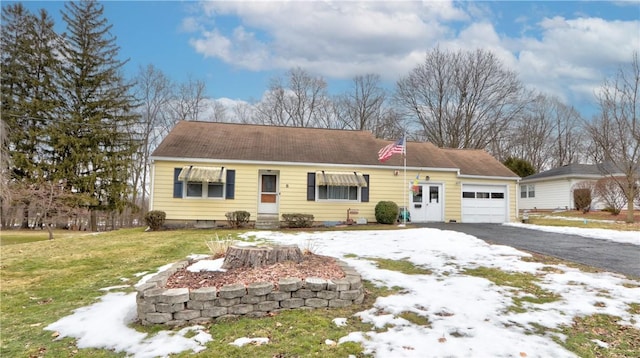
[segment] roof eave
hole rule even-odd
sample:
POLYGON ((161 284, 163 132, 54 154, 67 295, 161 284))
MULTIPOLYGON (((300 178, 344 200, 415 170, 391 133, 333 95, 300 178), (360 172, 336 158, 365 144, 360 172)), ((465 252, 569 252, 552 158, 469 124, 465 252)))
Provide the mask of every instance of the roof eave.
MULTIPOLYGON (((152 163, 155 161, 168 161, 184 163, 206 163, 211 164, 232 163, 254 165, 270 165, 293 166, 310 166, 318 167, 316 166, 343 168, 346 167, 353 168, 354 164, 322 163, 304 162, 290 162, 268 161, 245 160, 227 159, 193 158, 170 157, 162 156, 151 156, 150 158, 152 163)), ((458 173, 460 169, 456 168, 420 167, 406 167, 406 170, 413 171, 450 172, 458 173)), ((371 165, 361 165, 355 164, 358 168, 380 169, 395 170, 404 170, 405 166, 371 165)))
POLYGON ((462 174, 458 176, 459 178, 470 179, 482 179, 501 180, 506 180, 517 181, 521 178, 520 177, 516 177, 498 176, 475 175, 462 174))
POLYGON ((565 174, 563 175, 553 176, 549 176, 538 178, 533 178, 529 179, 523 178, 520 183, 525 183, 545 181, 559 180, 568 179, 599 179, 610 175, 587 174, 565 174))

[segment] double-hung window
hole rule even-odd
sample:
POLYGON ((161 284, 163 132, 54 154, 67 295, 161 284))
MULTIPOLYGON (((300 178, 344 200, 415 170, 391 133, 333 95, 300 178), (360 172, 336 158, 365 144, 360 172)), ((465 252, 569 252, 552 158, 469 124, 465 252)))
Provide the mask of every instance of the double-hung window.
POLYGON ((534 198, 535 196, 535 185, 531 184, 521 184, 520 187, 520 197, 523 198, 534 198))
POLYGON ((338 186, 322 185, 318 187, 318 200, 346 200, 357 201, 358 197, 359 187, 357 186, 338 186))
POLYGON ((205 182, 189 181, 187 183, 185 197, 190 198, 224 198, 224 183, 218 182, 205 182))
POLYGON ((187 166, 182 168, 178 176, 178 180, 185 182, 183 197, 188 198, 225 198, 225 171, 224 167, 203 167, 187 166))
POLYGON ((336 172, 321 171, 308 174, 308 200, 323 201, 343 201, 364 202, 368 202, 368 194, 369 176, 356 172, 336 172))

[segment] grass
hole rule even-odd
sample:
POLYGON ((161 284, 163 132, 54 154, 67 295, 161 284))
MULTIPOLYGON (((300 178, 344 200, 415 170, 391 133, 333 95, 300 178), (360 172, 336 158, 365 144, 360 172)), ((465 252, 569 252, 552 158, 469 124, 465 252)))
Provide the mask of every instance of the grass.
POLYGON ((542 263, 546 265, 550 265, 542 268, 543 271, 553 271, 558 272, 559 270, 552 265, 564 265, 569 267, 576 268, 580 270, 585 272, 596 273, 603 272, 602 269, 573 262, 561 260, 561 259, 551 256, 542 255, 537 253, 531 252, 527 252, 532 256, 528 257, 522 257, 521 260, 527 262, 535 262, 542 263))
MULTIPOLYGON (((20 244, 39 241, 48 241, 48 232, 45 230, 5 230, 0 233, 0 246, 20 244)), ((292 231, 348 231, 373 230, 396 230, 399 228, 395 225, 374 224, 363 225, 347 225, 335 227, 318 227, 299 229, 281 229, 285 232, 292 231)), ((54 239, 59 240, 83 236, 95 235, 97 233, 63 230, 58 229, 54 231, 54 239)), ((229 238, 222 234, 218 233, 218 238, 214 234, 207 236, 207 242, 213 242, 216 246, 218 241, 224 241, 229 238)), ((407 224, 407 228, 414 227, 407 224)))
POLYGON ((466 269, 464 273, 471 276, 480 277, 487 279, 500 286, 507 286, 513 288, 513 292, 524 293, 524 295, 517 295, 513 297, 514 306, 510 307, 509 310, 519 313, 526 312, 527 309, 525 303, 541 304, 555 301, 559 299, 559 296, 549 291, 543 289, 536 283, 540 280, 534 274, 518 272, 505 272, 494 268, 482 267, 471 269, 466 269))
POLYGON ((387 259, 381 258, 366 258, 369 260, 374 261, 379 268, 388 270, 393 271, 397 271, 405 274, 412 275, 417 275, 421 274, 428 275, 432 274, 432 271, 420 267, 415 265, 406 259, 396 260, 387 259))
MULTIPOLYGON (((2 261, 0 272, 2 314, 0 318, 1 336, 0 357, 113 357, 124 356, 106 350, 77 348, 73 339, 54 340, 53 333, 42 328, 70 314, 75 309, 92 304, 105 293, 99 289, 123 284, 123 279, 132 284, 139 280, 138 274, 184 258, 191 253, 209 254, 209 249, 205 243, 216 237, 211 230, 182 230, 155 232, 145 232, 141 229, 127 229, 93 235, 77 235, 69 238, 31 242, 19 239, 21 243, 2 247, 2 261)), ((345 357, 350 354, 361 355, 362 347, 354 342, 334 346, 325 344, 325 339, 336 340, 352 331, 373 329, 354 318, 353 314, 371 306, 377 297, 397 293, 401 288, 377 287, 365 281, 367 295, 364 304, 342 309, 283 312, 275 316, 259 319, 244 318, 216 324, 210 332, 215 340, 207 345, 207 350, 194 356, 210 356, 213 351, 217 356, 232 357, 248 356, 291 357, 313 354, 330 357, 345 357), (269 345, 237 347, 227 344, 242 336, 253 337, 260 336, 269 337, 271 341, 269 345), (337 327, 330 321, 336 317, 349 317, 346 327, 337 327)), ((218 237, 236 236, 243 231, 217 230, 218 237)), ((139 331, 153 333, 166 327, 134 327, 139 331)), ((31 232, 13 237, 35 237, 31 232)), ((192 356, 191 351, 176 356, 192 356)))
MULTIPOLYGON (((45 230, 3 230, 0 234, 0 246, 19 244, 40 241, 44 241, 48 240, 48 232, 45 230)), ((91 233, 76 231, 60 230, 54 230, 54 240, 61 240, 93 234, 91 233)))
MULTIPOLYGON (((619 317, 602 314, 597 314, 585 317, 575 317, 571 326, 565 326, 555 329, 551 329, 534 323, 535 330, 532 334, 553 336, 557 343, 563 346, 568 350, 583 358, 623 358, 640 357, 640 330, 618 323, 619 317), (552 333, 561 333, 566 339, 560 339, 552 333), (608 347, 601 347, 596 341, 607 343, 608 347)), ((536 284, 539 280, 536 276, 528 273, 510 273, 487 267, 478 268, 465 270, 465 274, 488 279, 497 285, 511 287, 514 291, 528 294, 524 296, 515 296, 513 299, 514 305, 508 310, 519 313, 527 312, 526 302, 540 304, 556 301, 560 297, 541 288, 536 284)), ((631 303, 628 310, 631 313, 640 313, 640 303, 631 303)), ((547 259, 538 255, 545 264, 549 261, 558 262, 558 259, 547 259)), ((595 302, 596 307, 604 303, 595 302)))
POLYGON ((416 325, 427 327, 431 327, 431 325, 427 317, 421 316, 414 312, 410 312, 404 311, 397 315, 400 317, 416 325))
MULTIPOLYGON (((2 303, 2 315, 0 319, 2 330, 2 345, 0 351, 1 357, 21 357, 38 356, 41 349, 45 349, 48 356, 66 356, 68 342, 52 342, 51 332, 42 330, 45 326, 71 313, 73 309, 88 305, 104 294, 99 288, 121 285, 123 278, 135 283, 138 279, 136 273, 152 270, 168 263, 180 260, 192 253, 208 253, 204 241, 213 234, 205 231, 168 231, 156 233, 146 233, 141 229, 128 229, 94 235, 86 235, 48 241, 39 241, 2 247, 1 284, 0 299, 2 303)), ((86 351, 80 350, 79 357, 86 351)))
POLYGON ((640 211, 635 215, 635 223, 625 223, 626 215, 624 212, 616 216, 612 215, 607 212, 597 211, 593 211, 586 213, 575 211, 566 211, 549 213, 545 212, 533 212, 529 214, 529 223, 537 225, 552 226, 564 226, 585 228, 598 229, 607 229, 625 231, 640 231, 640 211))
MULTIPOLYGON (((2 261, 0 265, 0 299, 2 314, 0 318, 0 357, 123 357, 124 355, 101 349, 78 349, 74 339, 53 340, 52 331, 44 331, 44 327, 72 313, 75 309, 92 304, 105 293, 100 288, 137 282, 139 278, 138 274, 184 258, 191 253, 209 254, 209 249, 205 243, 218 237, 235 237, 245 231, 209 230, 181 230, 157 232, 145 232, 141 229, 127 229, 93 235, 81 232, 67 237, 58 232, 54 241, 46 241, 46 232, 3 232, 2 261), (38 238, 39 233, 45 238, 40 241, 30 241, 38 238)), ((326 338, 335 341, 352 331, 370 331, 372 327, 359 321, 353 314, 372 307, 375 298, 404 292, 402 287, 383 287, 364 281, 367 294, 363 304, 335 310, 285 311, 274 316, 258 319, 240 318, 209 326, 213 339, 202 353, 183 352, 176 357, 209 357, 214 351, 216 356, 233 357, 259 356, 266 357, 325 356, 330 357, 362 356, 362 347, 355 343, 336 345, 325 345, 326 338), (228 344, 240 337, 268 337, 272 342, 260 346, 254 345, 238 348, 228 344), (337 317, 348 317, 347 326, 338 328, 330 321, 337 317)), ((617 324, 616 317, 599 315, 575 319, 573 325, 553 331, 563 333, 567 338, 562 344, 572 352, 584 357, 638 357, 640 339, 638 330, 617 324), (611 345, 608 349, 598 347, 592 339, 598 339, 611 345)), ((529 295, 514 297, 514 310, 527 310, 526 302, 537 303, 550 302, 558 298, 537 286, 538 277, 530 274, 505 272, 491 268, 481 267, 468 270, 464 274, 487 278, 497 284, 529 295)), ((432 274, 429 270, 419 267, 404 259, 362 258, 374 261, 381 268, 411 274, 432 274)), ((430 327, 428 319, 413 312, 401 312, 399 316, 415 324, 430 327)), ((142 327, 135 325, 134 329, 152 334, 167 328, 159 326, 142 327)), ((536 256, 527 260, 537 260, 551 266, 563 262, 542 256, 536 256)), ((629 312, 640 312, 640 304, 630 304, 629 312)), ((539 331, 531 334, 548 334, 550 330, 540 326, 539 331)), ((352 259, 359 256, 355 253, 346 255, 352 259)))
POLYGON ((625 358, 640 357, 640 330, 618 324, 619 317, 601 314, 591 315, 591 316, 574 318, 572 326, 566 326, 561 328, 560 332, 566 335, 566 339, 562 340, 556 339, 558 343, 579 356, 585 358, 607 357, 612 358, 625 358), (608 347, 601 347, 595 340, 605 343, 608 347))

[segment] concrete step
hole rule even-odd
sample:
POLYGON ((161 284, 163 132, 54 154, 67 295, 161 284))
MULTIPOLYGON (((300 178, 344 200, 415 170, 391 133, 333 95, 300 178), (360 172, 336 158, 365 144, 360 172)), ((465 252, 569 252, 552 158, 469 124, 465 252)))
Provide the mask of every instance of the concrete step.
POLYGON ((276 229, 280 228, 280 223, 278 214, 258 214, 257 218, 255 222, 255 229, 276 229))

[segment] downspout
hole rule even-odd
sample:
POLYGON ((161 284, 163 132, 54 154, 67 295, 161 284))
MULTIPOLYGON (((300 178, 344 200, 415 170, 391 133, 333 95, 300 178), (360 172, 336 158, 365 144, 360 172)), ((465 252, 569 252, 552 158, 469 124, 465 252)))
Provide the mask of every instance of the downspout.
POLYGON ((152 158, 151 162, 150 169, 151 178, 150 176, 151 185, 150 187, 149 204, 149 211, 154 210, 153 205, 154 194, 155 178, 155 162, 152 158))
POLYGON ((518 202, 520 188, 519 185, 521 178, 517 178, 519 179, 516 179, 515 202, 515 210, 516 208, 515 216, 517 221, 520 221, 519 208, 518 202))

